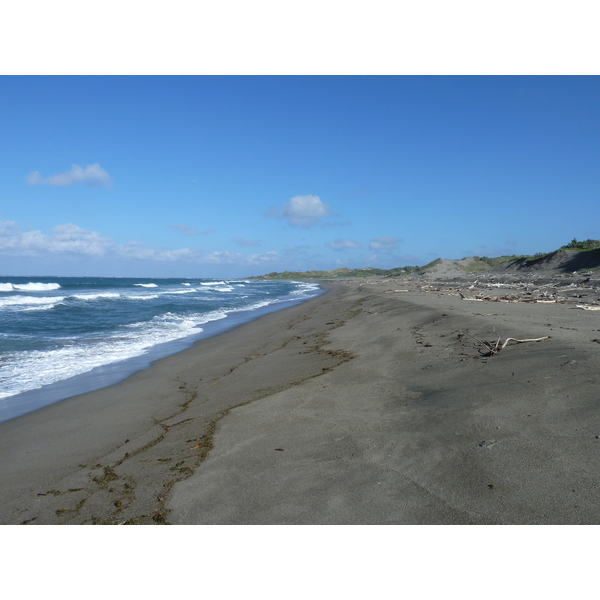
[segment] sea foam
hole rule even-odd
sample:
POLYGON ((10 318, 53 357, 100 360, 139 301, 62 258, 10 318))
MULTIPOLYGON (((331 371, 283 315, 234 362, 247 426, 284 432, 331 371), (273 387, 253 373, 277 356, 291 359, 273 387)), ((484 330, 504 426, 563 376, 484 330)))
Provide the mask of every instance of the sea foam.
POLYGON ((0 283, 0 292, 23 291, 47 291, 59 289, 61 288, 61 285, 57 283, 48 283, 31 282, 24 284, 0 283))
POLYGON ((154 346, 203 332, 201 325, 216 320, 226 318, 227 314, 223 311, 212 311, 208 313, 189 315, 185 317, 169 313, 154 318, 149 322, 134 323, 125 326, 111 336, 104 338, 89 338, 83 343, 69 344, 54 350, 19 352, 7 357, 0 367, 0 380, 5 380, 6 384, 0 392, 0 398, 7 397, 88 372, 96 367, 142 355, 154 346), (35 378, 30 377, 35 372, 35 378))
POLYGON ((5 307, 17 307, 31 305, 54 305, 65 300, 65 296, 43 297, 19 296, 8 297, 0 298, 0 308, 5 307))
POLYGON ((108 293, 84 294, 76 294, 70 297, 86 301, 91 301, 101 299, 113 298, 112 299, 121 297, 122 296, 118 293, 106 292, 108 293))
POLYGON ((310 296, 318 286, 313 284, 241 280, 162 280, 155 283, 117 278, 60 278, 48 283, 4 278, 0 285, 0 398, 10 397, 88 372, 97 367, 144 355, 158 345, 198 335, 202 332, 205 323, 226 318, 242 311, 250 313, 273 304, 301 300, 310 296))

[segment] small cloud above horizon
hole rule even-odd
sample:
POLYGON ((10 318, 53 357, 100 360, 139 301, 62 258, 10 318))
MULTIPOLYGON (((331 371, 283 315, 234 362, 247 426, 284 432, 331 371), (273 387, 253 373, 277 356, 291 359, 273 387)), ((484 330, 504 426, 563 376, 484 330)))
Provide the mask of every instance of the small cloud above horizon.
POLYGON ((337 251, 341 251, 349 249, 355 249, 362 248, 362 244, 355 240, 351 239, 345 240, 341 239, 337 239, 333 242, 329 242, 324 245, 337 251))
POLYGON ((385 237, 375 238, 371 239, 369 245, 369 249, 375 251, 388 251, 397 249, 400 243, 403 242, 403 239, 389 236, 385 237))
POLYGON ((174 231, 179 231, 185 235, 207 235, 215 232, 214 230, 209 228, 204 231, 200 231, 194 228, 192 228, 184 224, 176 223, 172 223, 166 226, 174 231))
POLYGON ((307 256, 308 252, 307 251, 312 247, 309 245, 299 245, 294 247, 285 249, 283 253, 286 256, 307 256))
POLYGON ((346 221, 332 222, 323 223, 322 227, 330 227, 345 226, 349 226, 353 225, 353 222, 349 220, 346 221))
POLYGON ((258 240, 254 241, 252 240, 247 240, 243 238, 239 237, 234 237, 230 239, 238 244, 238 245, 246 247, 261 246, 262 244, 262 240, 258 240))
POLYGON ((317 225, 322 218, 334 215, 329 205, 321 200, 319 196, 309 195, 303 196, 294 196, 285 204, 282 210, 275 207, 271 208, 269 212, 264 215, 267 217, 273 217, 287 220, 288 224, 293 226, 310 227, 317 225))
POLYGON ((73 164, 71 170, 60 174, 45 178, 42 177, 40 171, 34 171, 27 175, 26 180, 28 184, 33 186, 44 185, 55 187, 66 187, 80 183, 100 187, 110 188, 114 184, 111 176, 97 163, 83 167, 73 164))

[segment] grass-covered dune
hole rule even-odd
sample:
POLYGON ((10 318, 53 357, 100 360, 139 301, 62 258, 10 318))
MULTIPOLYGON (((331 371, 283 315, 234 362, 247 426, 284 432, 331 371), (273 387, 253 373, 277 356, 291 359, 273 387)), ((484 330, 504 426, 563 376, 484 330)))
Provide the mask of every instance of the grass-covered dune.
POLYGON ((324 280, 373 277, 398 277, 419 275, 436 277, 456 276, 483 271, 510 273, 534 272, 561 273, 600 269, 600 240, 589 239, 584 241, 573 239, 571 242, 552 252, 527 256, 521 255, 506 255, 498 257, 474 256, 455 260, 439 258, 423 266, 405 266, 386 269, 367 267, 357 269, 341 268, 333 270, 319 270, 272 272, 253 279, 314 280, 324 280))

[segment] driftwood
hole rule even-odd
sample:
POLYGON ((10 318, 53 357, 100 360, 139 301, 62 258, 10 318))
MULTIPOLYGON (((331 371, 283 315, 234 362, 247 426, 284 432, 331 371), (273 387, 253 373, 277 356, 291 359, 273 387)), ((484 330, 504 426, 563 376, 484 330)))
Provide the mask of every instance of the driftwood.
POLYGON ((488 353, 487 352, 486 356, 493 356, 497 354, 507 346, 510 341, 513 341, 519 343, 533 342, 537 342, 541 341, 545 339, 549 339, 550 336, 546 336, 539 338, 526 339, 508 338, 507 337, 503 344, 499 335, 494 331, 494 332, 498 338, 495 344, 485 341, 479 339, 467 333, 467 335, 472 338, 478 342, 487 349, 488 353))
POLYGON ((532 342, 536 342, 541 341, 545 339, 549 339, 550 336, 543 336, 545 337, 530 339, 526 339, 522 340, 514 338, 507 338, 504 343, 501 347, 500 349, 504 349, 510 341, 514 341, 518 343, 532 342))
MULTIPOLYGON (((532 297, 528 298, 519 297, 515 295, 503 296, 492 296, 480 294, 475 297, 467 297, 459 292, 462 300, 469 301, 483 301, 498 302, 521 303, 560 303, 565 301, 561 299, 554 299, 550 300, 543 298, 532 297)), ((578 308, 585 308, 582 306, 578 306, 578 308)))

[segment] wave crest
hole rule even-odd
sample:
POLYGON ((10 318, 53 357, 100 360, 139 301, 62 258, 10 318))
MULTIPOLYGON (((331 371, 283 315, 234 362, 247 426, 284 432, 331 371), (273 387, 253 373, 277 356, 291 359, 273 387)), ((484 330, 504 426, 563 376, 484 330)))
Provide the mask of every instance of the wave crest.
POLYGON ((14 297, 10 297, 0 298, 0 308, 7 307, 17 307, 29 305, 39 306, 46 305, 55 305, 64 301, 65 297, 42 297, 20 296, 14 297))
POLYGON ((61 284, 55 283, 28 282, 30 283, 24 284, 0 283, 0 292, 23 291, 47 291, 59 289, 61 288, 61 284))

